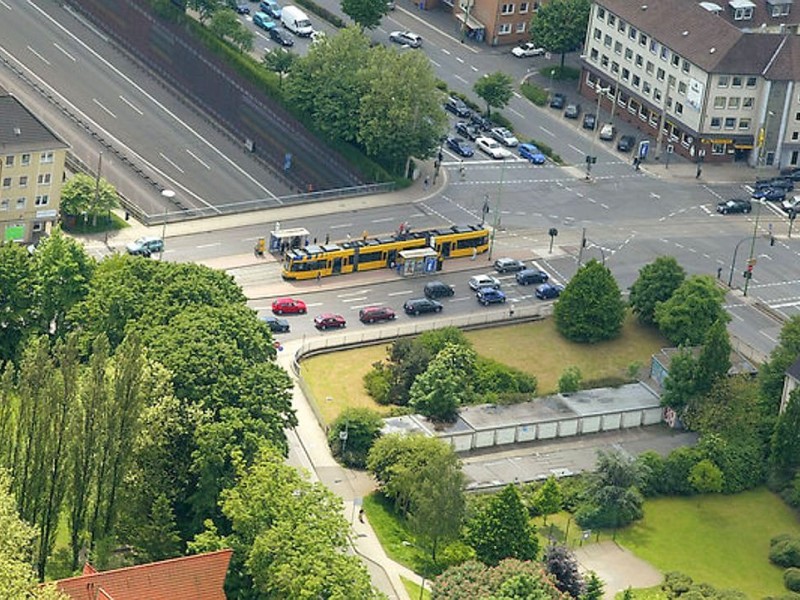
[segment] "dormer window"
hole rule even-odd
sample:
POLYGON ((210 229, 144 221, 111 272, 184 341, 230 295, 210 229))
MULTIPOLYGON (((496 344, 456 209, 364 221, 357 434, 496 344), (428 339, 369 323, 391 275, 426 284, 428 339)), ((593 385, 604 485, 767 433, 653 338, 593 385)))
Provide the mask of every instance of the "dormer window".
POLYGON ((729 5, 733 11, 733 16, 735 21, 752 20, 755 4, 750 0, 730 0, 729 5))
POLYGON ((767 7, 769 11, 771 16, 774 18, 786 16, 790 13, 791 3, 792 5, 792 0, 767 0, 767 7))

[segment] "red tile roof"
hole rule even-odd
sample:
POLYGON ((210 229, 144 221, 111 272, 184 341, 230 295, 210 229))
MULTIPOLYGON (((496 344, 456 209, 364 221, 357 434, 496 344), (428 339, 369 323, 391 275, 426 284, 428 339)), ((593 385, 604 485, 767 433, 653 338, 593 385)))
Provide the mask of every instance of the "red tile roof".
POLYGON ((226 600, 223 585, 233 550, 226 550, 190 556, 103 572, 96 572, 54 582, 56 587, 74 600, 226 600))

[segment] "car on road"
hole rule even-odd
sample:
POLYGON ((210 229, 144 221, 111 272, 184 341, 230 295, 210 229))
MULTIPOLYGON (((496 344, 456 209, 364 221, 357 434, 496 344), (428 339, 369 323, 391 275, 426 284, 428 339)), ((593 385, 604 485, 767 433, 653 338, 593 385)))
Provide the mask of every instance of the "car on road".
POLYGON ((333 328, 344 328, 346 325, 346 321, 343 316, 331 313, 324 313, 314 317, 314 326, 320 330, 325 330, 333 328))
POLYGON ((754 189, 761 189, 771 187, 778 188, 782 188, 788 191, 792 191, 794 188, 794 183, 792 179, 784 177, 778 177, 770 179, 757 180, 754 185, 754 189))
POLYGON ((469 118, 472 114, 472 112, 466 104, 460 99, 452 96, 447 99, 444 105, 445 110, 455 115, 460 118, 469 118))
POLYGON ((546 157, 535 145, 527 143, 519 144, 518 151, 520 156, 528 160, 534 164, 544 164, 546 161, 546 157))
POLYGON ((276 333, 287 333, 290 331, 290 327, 289 322, 285 319, 279 318, 272 316, 266 316, 261 319, 269 328, 271 332, 276 333))
POLYGON ((636 138, 631 135, 622 135, 619 139, 617 145, 617 150, 624 152, 630 152, 636 144, 636 138))
POLYGON ((250 8, 248 5, 244 4, 237 4, 235 8, 236 13, 240 15, 249 15, 250 13, 250 8))
POLYGON ((540 56, 545 54, 546 50, 541 47, 537 47, 533 42, 527 42, 515 47, 511 51, 512 55, 518 58, 523 58, 540 56))
POLYGON ((284 297, 282 298, 278 298, 272 302, 272 312, 279 315, 286 314, 306 314, 307 310, 307 307, 304 301, 288 297, 284 297))
POLYGON ((596 126, 597 120, 596 114, 592 113, 586 113, 583 118, 582 125, 584 129, 594 130, 596 126))
POLYGON ((373 306, 369 307, 366 307, 359 310, 359 320, 363 323, 371 324, 380 321, 393 321, 396 317, 396 313, 392 308, 385 306, 373 306))
POLYGON ((550 101, 549 106, 552 108, 561 109, 565 107, 566 101, 566 96, 562 93, 554 93, 550 101))
POLYGON ((263 12, 258 12, 253 15, 252 20, 254 25, 262 29, 269 31, 276 28, 276 24, 272 21, 270 16, 263 12))
POLYGON ((555 284, 545 283, 536 289, 535 295, 538 299, 545 300, 553 299, 558 298, 563 290, 563 286, 555 284))
POLYGON ((442 304, 433 299, 425 298, 408 299, 403 306, 405 312, 410 315, 417 315, 425 313, 437 313, 441 312, 443 308, 442 304))
POLYGON ((264 13, 275 19, 280 19, 282 14, 282 10, 279 4, 274 0, 262 0, 259 5, 260 10, 264 13))
POLYGON ((511 153, 506 150, 495 140, 484 136, 476 138, 475 143, 477 148, 494 159, 500 160, 505 159, 511 156, 511 153))
POLYGON ((526 269, 525 264, 521 261, 513 258, 503 257, 495 260, 494 265, 495 270, 500 273, 513 272, 520 271, 526 269))
POLYGON ((499 289, 501 286, 501 282, 496 278, 488 274, 486 275, 479 275, 471 277, 468 282, 469 287, 474 291, 477 291, 482 288, 490 288, 499 289))
POLYGON ((550 276, 545 272, 538 269, 526 269, 515 274, 515 279, 519 285, 539 284, 548 282, 550 276))
POLYGON ((486 306, 497 303, 501 304, 506 302, 506 295, 501 291, 497 289, 489 287, 481 288, 477 291, 476 296, 478 302, 483 305, 486 306))
POLYGON ((611 141, 615 138, 616 134, 616 130, 613 124, 609 123, 605 123, 601 128, 599 134, 599 139, 605 141, 611 141))
POLYGON ((154 253, 158 253, 163 252, 164 247, 164 243, 161 238, 151 237, 142 237, 126 245, 126 250, 128 254, 149 257, 154 253))
POLYGON ((800 196, 794 196, 793 198, 787 199, 782 202, 781 207, 788 214, 795 214, 800 211, 800 196))
POLYGON ((518 139, 515 136, 509 129, 502 127, 497 127, 490 130, 490 135, 502 144, 508 147, 516 147, 519 143, 518 139))
POLYGON ((575 103, 571 103, 566 106, 564 113, 564 117, 570 119, 578 119, 581 113, 581 108, 580 104, 575 103))
POLYGON ((418 48, 422 46, 422 37, 410 31, 392 31, 389 36, 390 41, 405 46, 413 48, 418 48))
POLYGON ((268 31, 268 34, 271 40, 272 40, 284 47, 291 47, 294 45, 294 41, 290 35, 283 30, 275 27, 268 31))
POLYGON ((757 199, 761 199, 774 202, 782 202, 786 197, 786 191, 784 188, 774 187, 767 187, 765 188, 757 189, 752 192, 751 197, 757 199))
POLYGON ((464 157, 470 157, 474 155, 474 149, 464 139, 453 136, 448 136, 446 140, 446 145, 458 155, 464 157))
POLYGON ((452 286, 440 281, 432 281, 425 284, 424 289, 424 294, 427 299, 435 299, 445 297, 450 297, 454 295, 455 291, 452 286))
POLYGON ((722 201, 717 204, 716 211, 721 214, 745 213, 746 214, 751 212, 752 208, 751 201, 747 199, 733 198, 728 200, 722 201))
POLYGON ((473 141, 481 136, 481 132, 478 128, 471 124, 463 121, 456 122, 455 129, 456 133, 462 136, 468 140, 473 141))

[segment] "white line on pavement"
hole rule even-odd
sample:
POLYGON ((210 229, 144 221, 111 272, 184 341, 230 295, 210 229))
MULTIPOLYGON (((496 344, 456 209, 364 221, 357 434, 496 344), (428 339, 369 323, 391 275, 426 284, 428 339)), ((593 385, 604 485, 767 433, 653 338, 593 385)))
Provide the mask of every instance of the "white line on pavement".
POLYGON ((344 224, 335 225, 331 225, 330 224, 329 229, 339 229, 351 227, 353 226, 353 223, 346 223, 344 224))
POLYGON ((570 148, 581 155, 585 155, 585 153, 584 152, 573 145, 572 144, 568 144, 569 148, 570 148))
POLYGON ((186 148, 186 152, 191 156, 198 162, 208 170, 211 170, 211 167, 206 163, 190 150, 186 148))
POLYGON ((217 243, 212 243, 200 245, 196 246, 197 249, 216 247, 221 245, 221 242, 215 242, 217 243))
POLYGON ((465 84, 468 84, 468 81, 459 75, 458 76, 456 73, 455 78, 459 80, 465 84))
POLYGON ((117 118, 115 114, 109 109, 102 104, 95 98, 93 98, 93 102, 99 107, 106 112, 113 118, 117 118))
POLYGON ((120 94, 119 98, 121 101, 127 105, 141 116, 143 116, 143 112, 124 97, 120 94))
POLYGON ((54 46, 66 56, 71 60, 74 62, 77 62, 77 59, 68 52, 58 44, 54 42, 54 46))
POLYGON ((407 295, 411 295, 413 292, 413 290, 405 290, 403 291, 393 292, 387 293, 387 296, 392 296, 407 295))
POLYGON ((185 173, 184 172, 175 162, 170 159, 165 155, 163 153, 159 152, 159 154, 163 160, 171 165, 177 170, 181 173, 185 173))
POLYGON ((37 57, 43 62, 48 65, 50 65, 50 62, 46 59, 39 53, 30 46, 28 44, 27 49, 37 57))
POLYGON ((546 127, 539 126, 540 129, 544 132, 552 137, 556 137, 555 134, 551 131, 545 128, 546 127))

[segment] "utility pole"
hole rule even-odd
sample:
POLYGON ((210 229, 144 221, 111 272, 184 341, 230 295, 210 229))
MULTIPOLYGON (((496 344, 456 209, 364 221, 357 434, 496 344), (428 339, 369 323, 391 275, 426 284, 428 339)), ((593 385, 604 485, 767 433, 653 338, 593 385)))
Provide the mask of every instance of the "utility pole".
POLYGON ((496 231, 500 224, 500 209, 505 166, 506 166, 505 159, 503 159, 503 165, 501 166, 501 170, 497 200, 495 204, 495 209, 492 232, 490 238, 490 243, 487 261, 491 261, 492 257, 495 239, 496 231))
POLYGON ((580 245, 578 259, 578 268, 580 268, 582 261, 583 250, 584 250, 586 243, 586 230, 585 226, 582 230, 582 233, 580 245))

